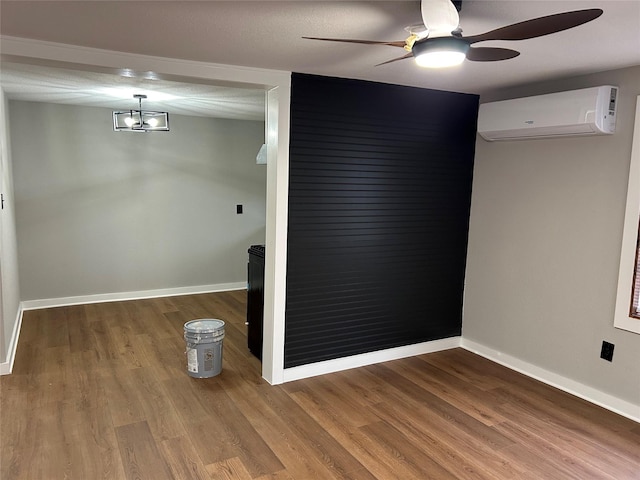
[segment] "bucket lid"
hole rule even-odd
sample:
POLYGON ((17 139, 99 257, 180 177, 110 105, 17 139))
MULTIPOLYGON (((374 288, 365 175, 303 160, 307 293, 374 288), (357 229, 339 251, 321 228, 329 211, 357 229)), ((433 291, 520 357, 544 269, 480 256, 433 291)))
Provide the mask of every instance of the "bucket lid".
POLYGON ((224 328, 225 322, 221 320, 217 319, 197 319, 185 323, 184 328, 185 331, 201 333, 212 333, 222 328, 224 328))

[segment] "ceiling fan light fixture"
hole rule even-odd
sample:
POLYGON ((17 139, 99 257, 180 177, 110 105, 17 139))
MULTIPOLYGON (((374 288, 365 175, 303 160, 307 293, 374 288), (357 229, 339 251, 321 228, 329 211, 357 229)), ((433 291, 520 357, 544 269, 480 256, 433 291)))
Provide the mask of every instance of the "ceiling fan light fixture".
POLYGON ((417 42, 413 45, 413 54, 416 62, 419 66, 429 68, 442 68, 449 67, 461 64, 465 59, 470 46, 466 41, 453 37, 436 37, 417 42))

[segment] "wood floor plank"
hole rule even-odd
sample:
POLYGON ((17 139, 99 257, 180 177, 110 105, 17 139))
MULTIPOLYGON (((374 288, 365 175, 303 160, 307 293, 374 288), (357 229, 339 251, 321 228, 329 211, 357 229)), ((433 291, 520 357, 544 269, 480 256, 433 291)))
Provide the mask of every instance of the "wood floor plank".
MULTIPOLYGON (((506 448, 501 453, 511 460, 510 461, 519 465, 527 472, 527 478, 531 480, 574 480, 580 478, 570 471, 558 469, 554 462, 549 462, 540 452, 526 447, 523 444, 515 443, 511 446, 506 448)), ((590 477, 594 480, 603 480, 596 477, 590 477)), ((579 480, 585 480, 584 478, 579 480)))
POLYGON ((160 446, 175 479, 204 480, 210 480, 211 478, 204 464, 201 459, 197 454, 189 438, 186 435, 169 439, 161 442, 160 446))
POLYGON ((371 366, 370 370, 378 373, 382 379, 389 379, 390 388, 385 392, 385 401, 369 407, 380 418, 410 436, 412 442, 429 446, 429 451, 444 464, 449 464, 447 458, 456 458, 459 451, 463 456, 454 462, 457 475, 461 478, 472 478, 476 477, 526 479, 526 473, 515 464, 510 464, 500 453, 501 449, 513 444, 513 441, 458 409, 406 379, 394 379, 389 376, 392 372, 383 365, 371 366))
MULTIPOLYGON (((258 387, 262 386, 268 389, 268 384, 256 373, 249 375, 245 372, 231 374, 227 372, 220 376, 220 382, 230 397, 278 457, 282 463, 286 467, 286 471, 275 472, 274 478, 286 478, 290 475, 295 478, 349 479, 352 472, 347 474, 340 467, 336 469, 323 450, 317 448, 318 443, 317 434, 301 434, 292 421, 278 409, 273 409, 271 400, 263 394, 258 387)), ((272 478, 269 474, 265 478, 272 478)))
POLYGON ((417 358, 410 358, 402 362, 388 362, 386 366, 405 377, 485 424, 491 426, 502 422, 506 420, 492 408, 495 399, 490 392, 486 392, 472 384, 461 380, 436 367, 431 366, 417 358), (428 375, 425 375, 425 368, 428 368, 428 375))
POLYGON ((138 348, 142 355, 144 355, 146 368, 152 370, 155 377, 161 381, 168 380, 179 376, 183 376, 187 369, 187 361, 185 351, 185 344, 182 338, 172 341, 166 341, 160 342, 150 335, 144 334, 136 335, 135 341, 138 348))
POLYGON ((166 312, 162 314, 165 321, 174 331, 178 338, 184 338, 184 324, 189 321, 195 318, 186 315, 183 311, 178 310, 176 311, 166 312))
POLYGON ((18 439, 13 444, 16 448, 6 449, 7 445, 2 446, 3 463, 16 470, 7 474, 6 478, 122 478, 120 459, 110 419, 101 405, 105 397, 98 380, 91 376, 84 383, 78 382, 75 395, 68 395, 65 401, 24 403, 24 407, 3 404, 3 408, 9 407, 15 416, 23 420, 16 422, 3 421, 1 428, 3 439, 18 439), (34 459, 46 461, 46 465, 29 465, 34 459), (14 431, 17 426, 20 430, 14 431))
POLYGON ((73 307, 59 307, 55 308, 47 309, 45 318, 41 325, 41 333, 44 338, 43 347, 69 347, 69 332, 66 313, 68 309, 73 307))
MULTIPOLYGON (((220 378, 222 384, 234 402, 278 457, 286 469, 275 473, 273 478, 287 478, 289 474, 294 478, 309 478, 338 479, 345 478, 343 473, 332 469, 328 471, 323 454, 316 449, 314 437, 300 436, 287 417, 272 409, 269 402, 258 390, 255 386, 267 384, 259 377, 247 383, 240 375, 231 376, 226 374, 220 378)), ((267 474, 264 478, 271 478, 271 474, 267 474)))
POLYGON ((69 307, 67 311, 67 315, 69 343, 71 353, 94 351, 97 347, 95 342, 95 338, 92 334, 86 317, 86 310, 83 305, 76 305, 78 306, 69 307))
MULTIPOLYGON (((451 404, 408 379, 398 375, 385 364, 381 364, 362 368, 363 370, 372 374, 387 382, 391 386, 405 397, 419 403, 447 421, 452 428, 456 428, 476 438, 480 439, 491 448, 498 449, 512 444, 512 441, 492 428, 466 412, 451 404)), ((389 403, 394 404, 395 396, 391 393, 389 403)))
POLYGON ((431 458, 427 452, 411 442, 399 430, 383 421, 370 424, 361 428, 364 432, 383 446, 396 458, 397 463, 408 468, 413 473, 408 478, 424 480, 456 480, 456 476, 431 458))
POLYGON ((427 408, 399 399, 392 404, 381 403, 373 407, 380 418, 405 434, 412 443, 427 446, 431 456, 442 465, 446 465, 449 470, 461 479, 491 479, 495 478, 521 480, 528 478, 526 470, 522 468, 516 463, 511 462, 501 453, 501 449, 496 449, 477 438, 469 435, 444 421, 441 417, 431 414, 427 408), (413 417, 421 418, 420 422, 411 421, 413 417))
POLYGON ((252 480, 254 477, 248 472, 243 463, 237 456, 229 459, 207 465, 207 470, 212 480, 252 480))
MULTIPOLYGON (((495 390, 504 398, 513 399, 508 403, 499 405, 495 408, 503 411, 512 418, 516 417, 524 424, 530 424, 531 419, 540 420, 543 426, 550 425, 549 432, 555 430, 550 426, 557 426, 561 432, 565 432, 573 438, 582 438, 581 442, 587 442, 583 447, 588 448, 590 443, 596 443, 599 449, 640 465, 640 444, 638 437, 629 430, 634 423, 627 419, 620 423, 620 418, 614 418, 611 427, 605 426, 602 422, 602 415, 606 419, 611 418, 611 413, 591 404, 591 418, 586 418, 580 413, 572 412, 571 406, 579 406, 582 400, 566 396, 556 399, 554 403, 544 398, 530 398, 525 394, 500 388, 495 390)), ((554 442, 558 434, 553 434, 554 442)))
POLYGON ((472 381, 474 386, 483 390, 488 390, 509 385, 509 381, 512 380, 512 375, 508 375, 505 380, 505 369, 496 364, 462 349, 454 348, 440 352, 438 356, 428 355, 422 355, 415 358, 418 359, 436 367, 466 382, 472 381))
POLYGON ((120 317, 114 316, 107 319, 97 319, 95 320, 91 317, 87 317, 91 319, 87 324, 87 328, 93 338, 93 343, 95 346, 98 359, 102 366, 107 365, 107 362, 115 362, 119 361, 120 357, 117 347, 110 333, 110 323, 115 323, 115 320, 120 317))
POLYGON ((217 419, 206 417, 199 419, 195 418, 190 422, 185 425, 186 434, 191 440, 196 451, 202 460, 204 464, 209 464, 223 461, 238 456, 239 452, 237 446, 240 442, 240 438, 232 433, 230 436, 221 423, 217 419))
POLYGON ((55 402, 42 406, 38 414, 24 419, 27 423, 25 430, 25 442, 13 450, 14 457, 9 463, 15 467, 15 478, 28 479, 53 478, 71 478, 75 465, 77 450, 73 448, 73 428, 65 423, 64 406, 61 402, 55 402))
POLYGON ((496 427, 496 429, 509 436, 515 440, 517 444, 521 444, 526 443, 530 451, 536 455, 541 461, 553 467, 559 477, 579 480, 587 478, 594 478, 606 480, 613 480, 614 478, 587 463, 586 459, 576 456, 569 455, 555 442, 547 442, 543 440, 534 433, 511 422, 506 422, 496 427))
POLYGON ((12 375, 18 375, 27 374, 31 375, 43 372, 46 365, 42 362, 40 354, 42 349, 46 346, 41 336, 46 322, 47 314, 45 310, 31 310, 23 313, 22 328, 19 338, 20 342, 15 357, 12 375))
POLYGON ((0 386, 0 454, 3 461, 0 461, 0 465, 8 461, 5 456, 9 448, 23 448, 29 439, 26 438, 27 428, 27 424, 33 416, 27 417, 32 404, 38 396, 32 381, 32 376, 14 374, 1 377, 0 386), (21 419, 16 421, 13 419, 21 419))
POLYGON ((132 325, 134 325, 136 333, 145 333, 160 341, 167 339, 174 339, 176 335, 176 328, 170 322, 166 321, 164 314, 156 304, 147 300, 140 302, 126 302, 124 307, 127 312, 127 317, 132 325))
MULTIPOLYGON (((514 371, 500 366, 478 356, 478 364, 493 364, 492 372, 504 379, 506 383, 501 388, 492 390, 495 394, 498 390, 507 402, 518 402, 521 398, 537 404, 550 406, 551 409, 577 419, 589 427, 600 427, 617 432, 628 431, 631 425, 638 425, 635 422, 577 397, 573 396, 553 387, 514 371)), ((469 351, 465 353, 472 355, 469 351)))
POLYGON ((146 421, 116 427, 115 430, 127 480, 139 480, 143 479, 164 480, 173 480, 173 476, 164 456, 162 456, 146 421))
POLYGON ((348 392, 355 401, 364 408, 385 401, 386 385, 380 381, 374 383, 375 377, 368 376, 366 372, 356 369, 334 373, 333 377, 336 383, 336 387, 348 392))
POLYGON ((325 430, 320 427, 298 404, 281 389, 274 389, 261 385, 260 389, 274 411, 281 416, 285 416, 291 421, 291 425, 298 436, 312 440, 314 447, 330 467, 346 477, 352 472, 363 469, 363 465, 357 460, 325 430))
POLYGON ((107 393, 107 403, 114 427, 116 427, 146 421, 146 413, 143 404, 145 400, 141 395, 135 384, 130 371, 127 369, 122 369, 116 376, 107 372, 100 372, 100 377, 105 389, 107 393))
POLYGON ((118 361, 126 368, 133 369, 138 369, 142 367, 148 366, 148 361, 138 340, 138 336, 129 325, 112 325, 109 330, 111 339, 113 340, 113 344, 116 351, 118 361))
POLYGON ((196 419, 206 419, 209 415, 209 408, 196 396, 192 379, 187 376, 186 372, 181 372, 181 374, 170 379, 162 381, 167 397, 173 406, 176 413, 184 425, 192 422, 196 419))
POLYGON ((158 381, 150 368, 145 367, 129 371, 130 375, 131 389, 135 388, 137 390, 145 420, 146 420, 155 438, 159 441, 170 439, 176 437, 180 437, 186 433, 180 418, 169 399, 162 383, 158 381))
POLYGON ((273 472, 284 468, 268 446, 221 388, 216 385, 217 379, 193 379, 185 375, 164 383, 165 389, 181 419, 187 434, 205 464, 215 463, 235 457, 240 457, 248 470, 255 476, 273 472))
POLYGON ((205 463, 212 463, 218 460, 222 460, 236 456, 240 458, 248 471, 254 476, 258 476, 281 470, 283 465, 268 445, 217 382, 205 382, 193 380, 195 394, 209 409, 209 418, 218 419, 208 423, 209 428, 200 429, 200 434, 194 442, 197 448, 201 446, 199 452, 205 463), (232 446, 232 457, 228 457, 213 459, 204 452, 213 441, 217 445, 232 446))
POLYGON ((295 480, 298 478, 318 478, 316 477, 299 477, 293 476, 290 472, 282 470, 284 471, 277 472, 273 474, 266 475, 259 477, 254 480, 295 480))
POLYGON ((168 312, 177 311, 178 308, 173 301, 173 297, 159 297, 157 298, 149 299, 149 301, 153 306, 156 310, 163 314, 168 312))
POLYGON ((64 414, 65 419, 72 419, 65 423, 65 430, 69 431, 68 437, 69 453, 68 478, 86 478, 106 480, 116 478, 124 478, 124 471, 114 430, 110 424, 105 424, 103 419, 91 418, 92 414, 88 412, 84 415, 88 421, 78 421, 77 404, 64 404, 63 409, 67 410, 64 414))
MULTIPOLYGON (((315 404, 328 411, 334 412, 334 418, 338 417, 354 426, 362 426, 380 420, 367 409, 362 407, 353 397, 350 392, 342 390, 337 386, 333 376, 325 376, 325 378, 315 378, 310 382, 300 381, 304 385, 298 393, 304 392, 315 404)), ((295 398, 296 392, 290 395, 295 398)))
POLYGON ((359 428, 365 425, 354 426, 340 418, 325 405, 320 405, 304 391, 295 391, 292 396, 310 415, 342 445, 372 474, 377 478, 410 478, 414 475, 413 471, 397 461, 396 457, 380 445, 377 439, 373 439, 359 428))
MULTIPOLYGON (((519 429, 529 435, 535 436, 542 440, 545 436, 550 435, 554 437, 554 446, 565 453, 566 457, 576 457, 583 460, 587 468, 591 468, 604 478, 608 478, 607 472, 618 471, 622 478, 631 478, 635 475, 640 478, 640 463, 636 463, 635 467, 631 465, 632 461, 637 461, 637 459, 631 460, 625 452, 612 451, 599 443, 598 438, 581 433, 579 425, 567 427, 567 426, 556 422, 550 417, 541 411, 533 412, 525 412, 521 408, 511 405, 504 405, 500 408, 506 413, 511 413, 519 419, 518 425, 519 429)), ((640 443, 635 445, 638 454, 640 457, 640 443)))
POLYGON ((75 306, 24 312, 13 374, 0 377, 0 479, 69 479, 197 479, 224 478, 270 480, 407 480, 428 478, 470 480, 565 480, 569 479, 640 480, 640 429, 639 424, 458 348, 273 386, 262 380, 260 361, 248 352, 246 334, 246 290, 75 306), (209 379, 194 379, 186 373, 184 322, 198 318, 220 318, 226 322, 222 373, 209 379))
POLYGON ((100 479, 119 478, 124 478, 124 472, 111 417, 108 407, 108 396, 102 381, 94 372, 77 369, 74 373, 74 395, 69 395, 63 406, 64 426, 71 429, 74 447, 72 451, 77 460, 74 467, 77 474, 71 478, 79 478, 83 477, 100 479))

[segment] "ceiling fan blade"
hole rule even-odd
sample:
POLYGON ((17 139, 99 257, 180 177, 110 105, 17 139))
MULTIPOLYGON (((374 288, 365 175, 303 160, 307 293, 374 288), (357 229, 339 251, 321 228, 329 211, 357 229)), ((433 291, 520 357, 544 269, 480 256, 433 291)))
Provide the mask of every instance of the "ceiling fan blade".
POLYGON ((397 47, 404 48, 406 43, 404 40, 398 41, 392 41, 388 42, 382 41, 360 40, 354 39, 340 39, 330 38, 308 37, 305 36, 301 38, 315 40, 336 42, 349 43, 363 44, 374 45, 385 45, 397 47))
POLYGON ((421 12, 424 25, 429 29, 429 36, 438 36, 442 34, 448 35, 459 26, 459 16, 458 11, 454 4, 449 0, 421 0, 421 12))
POLYGON ((494 40, 521 40, 539 37, 569 29, 583 24, 598 18, 604 11, 600 9, 588 9, 584 10, 571 11, 537 18, 507 26, 474 36, 464 37, 470 44, 481 41, 494 40))
POLYGON ((410 52, 405 55, 401 57, 395 58, 391 60, 375 65, 376 67, 379 66, 391 63, 409 58, 410 58, 414 55, 412 54, 414 53, 410 52))
POLYGON ((516 57, 521 53, 514 50, 502 48, 482 47, 471 47, 466 54, 466 59, 473 61, 477 61, 481 62, 505 60, 516 57))

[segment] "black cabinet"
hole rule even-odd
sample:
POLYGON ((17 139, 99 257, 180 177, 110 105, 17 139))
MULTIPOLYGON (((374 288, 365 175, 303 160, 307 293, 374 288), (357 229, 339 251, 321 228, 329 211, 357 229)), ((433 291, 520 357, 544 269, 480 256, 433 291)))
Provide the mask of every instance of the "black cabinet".
POLYGON ((265 249, 264 245, 252 245, 248 251, 249 256, 248 265, 248 285, 247 308, 247 331, 248 347, 251 353, 261 360, 262 356, 263 330, 264 292, 264 271, 265 249))

